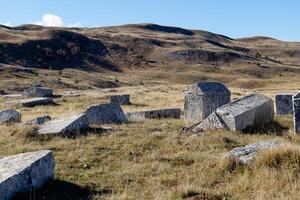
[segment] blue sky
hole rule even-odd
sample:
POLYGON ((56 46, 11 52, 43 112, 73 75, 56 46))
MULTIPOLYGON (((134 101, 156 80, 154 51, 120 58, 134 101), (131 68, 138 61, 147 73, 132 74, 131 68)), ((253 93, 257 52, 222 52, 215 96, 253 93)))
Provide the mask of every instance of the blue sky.
POLYGON ((46 25, 77 26, 83 26, 87 27, 116 25, 132 23, 144 23, 148 22, 196 29, 200 29, 222 34, 235 38, 239 37, 254 36, 258 35, 269 36, 284 40, 293 41, 300 41, 300 0, 196 0, 94 0, 0 0, 0 23, 14 26, 27 23, 33 23, 46 25))

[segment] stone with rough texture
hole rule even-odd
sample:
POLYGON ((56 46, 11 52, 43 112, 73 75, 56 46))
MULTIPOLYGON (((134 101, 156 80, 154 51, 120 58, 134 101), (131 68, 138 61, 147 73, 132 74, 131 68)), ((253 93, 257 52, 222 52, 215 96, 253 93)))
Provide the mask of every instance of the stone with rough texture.
POLYGON ((218 108, 230 102, 231 94, 228 88, 224 84, 216 82, 198 82, 188 88, 184 98, 184 119, 187 124, 193 124, 201 121, 208 117, 212 113, 218 108))
POLYGON ((176 108, 174 109, 164 109, 158 110, 144 111, 132 112, 126 113, 126 115, 129 121, 142 121, 148 119, 153 119, 168 118, 172 118, 179 119, 181 115, 181 110, 176 108))
POLYGON ((39 86, 34 86, 27 89, 23 91, 22 95, 25 97, 52 97, 53 95, 53 90, 49 88, 41 86, 42 85, 37 85, 39 86))
POLYGON ((43 186, 43 184, 50 180, 54 178, 54 170, 55 164, 53 156, 52 151, 45 150, 43 151, 31 152, 0 158, 0 200, 8 200, 14 197, 18 193, 27 192, 33 189, 37 189, 43 186))
POLYGON ((114 103, 122 105, 126 105, 130 104, 130 95, 128 94, 124 94, 126 95, 116 95, 110 96, 110 103, 114 103))
POLYGON ((237 160, 244 164, 248 164, 254 159, 257 154, 263 150, 269 150, 274 149, 278 147, 282 144, 282 142, 274 140, 269 140, 271 141, 264 141, 256 143, 250 144, 244 147, 238 147, 233 149, 224 155, 224 157, 229 157, 237 160))
POLYGON ((39 98, 33 98, 20 100, 16 101, 12 101, 6 102, 6 105, 14 106, 19 105, 26 107, 33 107, 41 105, 47 105, 54 104, 54 102, 52 98, 49 98, 41 97, 39 98))
POLYGON ((51 120, 51 117, 48 115, 44 115, 46 116, 38 117, 36 119, 29 121, 24 124, 28 125, 41 125, 51 120))
POLYGON ((49 121, 42 125, 38 131, 38 135, 46 135, 50 136, 61 135, 69 136, 73 134, 79 133, 80 131, 89 127, 89 124, 85 114, 79 114, 81 115, 76 115, 71 117, 60 119, 56 119, 49 121))
POLYGON ((17 123, 21 122, 21 117, 22 115, 18 112, 14 110, 2 110, 4 111, 0 111, 0 124, 3 123, 17 123))
POLYGON ((278 94, 275 96, 275 100, 276 114, 279 115, 292 115, 293 113, 293 101, 292 99, 293 95, 291 94, 278 94))
POLYGON ((257 94, 252 94, 247 96, 240 99, 234 101, 219 108, 206 119, 199 123, 196 127, 195 131, 203 131, 211 129, 226 129, 232 131, 242 131, 249 127, 253 127, 267 123, 272 121, 274 117, 273 102, 270 98, 263 95, 257 94))
POLYGON ((90 125, 107 124, 119 124, 128 123, 128 122, 127 118, 119 104, 109 103, 105 104, 104 104, 92 106, 85 111, 86 116, 90 125))
POLYGON ((297 94, 293 96, 293 101, 294 117, 293 115, 294 121, 294 130, 296 134, 300 134, 300 92, 297 93, 297 94))

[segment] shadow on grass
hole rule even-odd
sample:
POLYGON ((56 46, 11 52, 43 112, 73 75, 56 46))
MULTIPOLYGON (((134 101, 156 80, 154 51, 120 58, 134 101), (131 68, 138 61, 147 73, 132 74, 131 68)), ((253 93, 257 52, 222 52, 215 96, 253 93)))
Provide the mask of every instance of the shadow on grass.
POLYGON ((15 200, 88 200, 93 198, 91 197, 95 195, 100 196, 108 195, 112 194, 112 190, 110 189, 95 190, 88 188, 82 187, 78 185, 69 182, 58 180, 54 180, 49 182, 40 189, 36 190, 33 190, 27 193, 19 194, 18 194, 12 199, 15 200))
POLYGON ((249 127, 243 130, 243 133, 254 134, 274 134, 280 136, 285 135, 285 134, 289 129, 289 128, 282 125, 278 122, 274 121, 267 123, 266 124, 254 127, 249 127))

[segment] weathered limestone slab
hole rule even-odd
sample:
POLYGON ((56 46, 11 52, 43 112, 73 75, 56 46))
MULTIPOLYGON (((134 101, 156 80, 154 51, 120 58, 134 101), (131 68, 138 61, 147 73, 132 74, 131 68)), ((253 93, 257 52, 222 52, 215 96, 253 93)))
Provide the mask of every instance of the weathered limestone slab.
POLYGON ((155 119, 168 118, 172 118, 179 119, 181 115, 181 110, 176 108, 174 109, 166 109, 156 110, 144 111, 132 112, 126 113, 126 115, 129 121, 142 121, 148 119, 155 119))
POLYGON ((7 94, 9 95, 4 95, 1 97, 9 99, 10 98, 17 98, 15 99, 20 98, 22 98, 22 94, 7 94))
POLYGON ((10 109, 11 110, 6 110, 0 111, 0 124, 5 123, 17 123, 21 122, 21 115, 22 117, 21 113, 18 112, 14 110, 10 109))
POLYGON ((264 150, 269 150, 274 149, 278 147, 282 144, 282 142, 274 140, 269 140, 271 141, 264 141, 256 143, 250 144, 244 147, 239 147, 235 148, 224 155, 225 158, 228 157, 235 159, 239 161, 244 164, 249 164, 255 157, 258 153, 264 150))
POLYGON ((52 97, 53 95, 53 90, 49 88, 41 86, 42 85, 37 85, 39 86, 34 86, 27 89, 23 91, 22 95, 25 97, 52 97))
POLYGON ((242 131, 249 127, 252 127, 264 124, 272 121, 274 117, 273 104, 272 100, 268 97, 258 94, 252 94, 247 96, 240 99, 234 101, 219 108, 212 114, 206 119, 201 122, 197 126, 195 130, 198 131, 203 131, 211 129, 226 129, 232 131, 242 131))
POLYGON ((300 92, 299 92, 293 96, 293 103, 294 117, 293 115, 294 121, 294 130, 296 134, 300 134, 300 92))
POLYGON ((126 95, 116 95, 110 96, 110 103, 114 103, 122 105, 126 105, 130 104, 130 95, 128 94, 124 94, 126 95))
POLYGON ((127 118, 119 104, 109 103, 105 104, 104 104, 92 106, 85 111, 86 116, 90 125, 95 124, 93 125, 104 124, 117 124, 128 123, 128 122, 127 118))
POLYGON ((20 100, 16 101, 12 101, 6 102, 6 105, 13 106, 20 105, 26 107, 32 107, 42 105, 47 105, 54 104, 54 102, 52 98, 49 98, 41 97, 39 98, 33 98, 20 100))
POLYGON ((16 193, 27 192, 34 188, 35 189, 39 188, 46 182, 54 178, 54 170, 55 164, 53 156, 52 151, 45 150, 43 151, 31 152, 0 158, 0 200, 8 200, 12 198, 16 193))
POLYGON ((275 100, 276 114, 279 115, 292 115, 293 113, 293 102, 292 100, 293 94, 278 94, 275 96, 275 100))
POLYGON ((79 115, 73 116, 68 118, 58 119, 53 120, 49 121, 42 125, 38 131, 38 135, 46 135, 50 136, 61 135, 65 135, 67 136, 78 133, 83 129, 89 128, 89 124, 85 114, 81 114, 79 115))
POLYGON ((206 118, 218 108, 230 102, 231 94, 228 88, 224 84, 216 82, 198 82, 188 88, 184 98, 184 119, 187 124, 194 124, 203 120, 206 118))
POLYGON ((44 115, 46 116, 38 117, 36 119, 29 121, 24 124, 28 125, 41 125, 51 120, 51 117, 48 115, 44 115))

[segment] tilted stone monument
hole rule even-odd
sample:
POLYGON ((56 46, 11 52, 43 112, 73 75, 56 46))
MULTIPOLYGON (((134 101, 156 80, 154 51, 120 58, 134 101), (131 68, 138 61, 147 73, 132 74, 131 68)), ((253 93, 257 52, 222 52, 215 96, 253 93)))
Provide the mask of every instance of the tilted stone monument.
POLYGON ((10 109, 8 110, 6 110, 0 111, 0 124, 7 123, 5 124, 17 123, 21 122, 21 115, 22 117, 21 113, 18 112, 14 110, 10 109))
POLYGON ((296 134, 300 134, 300 92, 299 92, 293 96, 293 105, 294 117, 293 115, 294 121, 294 130, 296 134))
POLYGON ((282 145, 282 142, 275 140, 272 140, 268 141, 264 141, 256 143, 250 144, 244 147, 238 147, 233 149, 224 155, 224 158, 229 157, 237 160, 244 164, 249 164, 255 157, 258 153, 264 150, 271 150, 277 148, 281 145, 282 145))
POLYGON ((146 111, 130 112, 126 113, 126 115, 129 121, 143 121, 147 119, 153 119, 170 118, 179 119, 181 116, 181 110, 176 108, 172 109, 168 109, 154 110, 146 111))
POLYGON ((25 97, 52 97, 53 95, 53 90, 49 88, 45 87, 44 87, 41 85, 36 85, 38 86, 33 86, 23 91, 22 95, 25 97))
POLYGON ((277 115, 292 115, 293 113, 293 102, 292 100, 293 94, 277 94, 275 97, 275 105, 276 109, 275 110, 277 115))
POLYGON ((124 94, 126 95, 116 95, 110 96, 110 103, 114 103, 122 105, 126 105, 130 104, 130 95, 128 94, 124 94))
POLYGON ((89 127, 89 124, 85 114, 79 114, 81 115, 77 115, 69 117, 68 118, 56 119, 49 121, 42 125, 38 131, 38 135, 56 136, 58 135, 63 136, 67 136, 74 135, 78 133, 80 133, 80 131, 89 127))
POLYGON ((203 131, 211 129, 224 129, 232 131, 242 131, 246 129, 246 128, 258 126, 272 121, 274 117, 273 104, 272 99, 263 95, 259 94, 252 94, 234 101, 219 108, 214 112, 207 118, 198 124, 194 125, 196 131, 203 131))
POLYGON ((212 113, 218 108, 230 102, 231 94, 228 88, 224 84, 216 82, 198 82, 188 88, 184 98, 184 119, 187 124, 193 124, 201 121, 208 117, 212 113))
POLYGON ((0 158, 0 200, 8 200, 14 197, 18 193, 27 192, 33 189, 37 189, 43 186, 43 184, 50 180, 54 178, 54 170, 55 164, 53 156, 52 151, 45 150, 43 151, 31 152, 10 156, 0 158))
POLYGON ((128 120, 121 107, 119 104, 111 103, 106 103, 108 104, 104 104, 92 106, 89 108, 84 112, 90 125, 109 124, 119 124, 128 123, 128 120))

